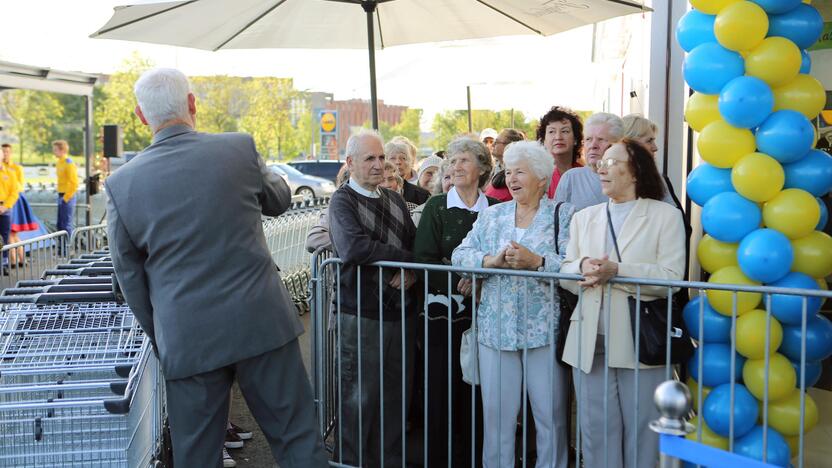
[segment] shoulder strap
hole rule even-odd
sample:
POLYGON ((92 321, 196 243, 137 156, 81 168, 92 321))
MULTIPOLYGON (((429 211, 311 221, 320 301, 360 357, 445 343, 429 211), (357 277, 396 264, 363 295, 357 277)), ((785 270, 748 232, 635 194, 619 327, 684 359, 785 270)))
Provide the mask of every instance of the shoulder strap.
POLYGON ((620 252, 615 231, 613 227, 610 213, 609 208, 609 203, 606 206, 606 212, 608 223, 608 227, 612 237, 617 256, 620 263, 622 261, 620 252))
POLYGON ((554 235, 556 255, 560 255, 559 248, 559 209, 563 202, 557 202, 554 213, 554 235))

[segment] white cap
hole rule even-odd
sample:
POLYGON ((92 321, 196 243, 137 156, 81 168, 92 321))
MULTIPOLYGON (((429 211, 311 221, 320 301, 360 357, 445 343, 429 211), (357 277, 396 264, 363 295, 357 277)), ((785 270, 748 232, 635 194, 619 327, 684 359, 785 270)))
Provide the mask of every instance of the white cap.
POLYGON ((496 140, 498 136, 498 132, 492 128, 487 128, 483 130, 482 130, 480 134, 480 138, 479 138, 481 142, 484 142, 486 138, 491 138, 494 140, 496 140))

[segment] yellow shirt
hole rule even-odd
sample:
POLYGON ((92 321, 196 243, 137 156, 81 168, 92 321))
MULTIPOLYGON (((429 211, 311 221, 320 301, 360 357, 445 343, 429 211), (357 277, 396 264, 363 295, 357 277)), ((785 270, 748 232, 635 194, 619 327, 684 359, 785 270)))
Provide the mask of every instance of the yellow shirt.
POLYGON ((19 195, 17 177, 15 171, 4 166, 0 171, 0 201, 2 201, 4 209, 11 210, 18 199, 19 195))
POLYGON ((12 162, 10 162, 4 166, 8 167, 11 171, 11 172, 15 174, 17 180, 18 186, 18 192, 24 192, 24 183, 25 179, 24 172, 22 166, 12 162))
POLYGON ((69 156, 58 157, 58 162, 56 163, 57 181, 57 192, 63 194, 63 198, 65 202, 69 202, 74 196, 77 190, 78 183, 77 176, 77 170, 76 166, 69 156))

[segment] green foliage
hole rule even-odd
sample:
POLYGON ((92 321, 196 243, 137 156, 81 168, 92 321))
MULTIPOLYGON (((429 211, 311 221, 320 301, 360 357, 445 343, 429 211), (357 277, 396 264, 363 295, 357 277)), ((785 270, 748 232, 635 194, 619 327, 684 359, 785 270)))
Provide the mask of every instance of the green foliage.
POLYGON ((240 129, 251 134, 260 153, 264 157, 269 159, 279 157, 282 151, 282 146, 291 145, 290 136, 293 130, 290 119, 290 109, 293 92, 291 79, 271 78, 260 78, 246 81, 244 89, 247 106, 243 111, 240 121, 240 129))
MULTIPOLYGON (((419 148, 421 134, 420 123, 423 112, 423 109, 409 108, 404 110, 398 123, 394 124, 384 121, 379 121, 379 132, 382 136, 385 142, 397 136, 405 136, 419 148)), ((371 121, 365 121, 362 126, 365 128, 371 128, 371 121)))
POLYGON ((193 94, 197 97, 197 126, 200 131, 213 133, 238 131, 240 118, 244 107, 245 95, 244 82, 243 78, 224 76, 211 76, 209 77, 194 77, 190 80, 193 94))
POLYGON ((25 90, 11 90, 3 92, 0 96, 0 103, 12 121, 10 130, 19 140, 17 151, 19 157, 24 157, 30 152, 42 152, 50 149, 52 135, 51 130, 59 121, 64 114, 64 109, 56 95, 50 93, 25 90))
MULTIPOLYGON (((524 132, 528 138, 533 139, 537 124, 537 119, 528 119, 521 111, 513 111, 513 126, 512 122, 512 110, 497 111, 487 110, 472 110, 472 127, 473 134, 478 135, 480 131, 486 128, 493 128, 499 132, 505 128, 515 128, 524 132)), ((450 141, 457 136, 468 133, 468 115, 466 110, 450 110, 435 116, 432 128, 434 134, 433 149, 437 150, 445 148, 450 141)))
POLYGON ((133 92, 133 87, 141 73, 152 67, 152 62, 135 53, 125 60, 120 70, 111 75, 101 90, 101 96, 95 103, 95 113, 94 120, 97 127, 107 124, 117 124, 122 127, 123 137, 123 146, 125 151, 138 151, 149 145, 152 135, 148 126, 143 125, 134 112, 136 101, 133 92))

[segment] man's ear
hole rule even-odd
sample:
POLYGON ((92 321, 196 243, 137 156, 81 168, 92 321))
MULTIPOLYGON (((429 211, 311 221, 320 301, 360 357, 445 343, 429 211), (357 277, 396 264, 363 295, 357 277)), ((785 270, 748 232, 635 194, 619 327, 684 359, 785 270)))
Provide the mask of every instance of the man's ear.
POLYGON ((143 125, 149 125, 144 115, 143 114, 139 105, 136 105, 135 109, 134 110, 135 113, 139 118, 143 125))
POLYGON ((188 104, 189 114, 193 116, 197 113, 195 101, 195 96, 193 93, 189 93, 188 96, 188 104))

